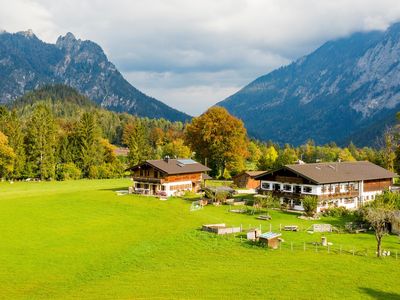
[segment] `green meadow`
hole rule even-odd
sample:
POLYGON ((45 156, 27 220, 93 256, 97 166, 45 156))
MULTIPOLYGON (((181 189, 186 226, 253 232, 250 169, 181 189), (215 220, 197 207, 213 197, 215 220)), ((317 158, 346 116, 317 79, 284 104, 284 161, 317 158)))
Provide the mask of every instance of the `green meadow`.
POLYGON ((261 225, 263 231, 278 230, 280 225, 296 225, 305 230, 314 223, 329 223, 339 227, 347 220, 327 218, 317 221, 306 221, 298 219, 296 214, 272 211, 272 221, 259 221, 252 215, 235 214, 228 211, 230 206, 209 206, 197 211, 190 211, 191 201, 175 198, 163 201, 154 198, 130 195, 118 196, 116 190, 126 189, 130 182, 126 179, 112 180, 88 180, 57 182, 0 183, 0 299, 282 299, 400 299, 399 273, 400 259, 400 245, 398 236, 384 237, 383 248, 391 250, 391 256, 379 259, 374 257, 375 238, 372 233, 351 234, 347 233, 328 233, 324 234, 333 245, 329 249, 311 244, 321 240, 322 233, 292 232, 282 232, 283 243, 281 249, 272 250, 249 243, 239 236, 219 236, 199 230, 202 224, 217 223, 247 227, 261 225), (394 256, 399 250, 399 260, 394 256))

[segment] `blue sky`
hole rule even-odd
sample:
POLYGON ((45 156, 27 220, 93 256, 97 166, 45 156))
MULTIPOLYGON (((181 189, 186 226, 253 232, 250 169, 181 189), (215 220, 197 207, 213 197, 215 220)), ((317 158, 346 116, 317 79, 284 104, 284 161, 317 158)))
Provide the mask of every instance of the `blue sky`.
POLYGON ((192 115, 198 115, 210 106, 232 94, 257 77, 308 53, 327 40, 345 36, 355 32, 375 29, 382 30, 392 23, 400 20, 400 1, 396 0, 318 0, 165 0, 115 0, 111 1, 95 0, 14 0, 10 1, 0 0, 0 29, 13 32, 31 28, 39 38, 54 44, 58 36, 70 31, 78 38, 94 40, 104 49, 110 59, 133 85, 149 95, 192 115))

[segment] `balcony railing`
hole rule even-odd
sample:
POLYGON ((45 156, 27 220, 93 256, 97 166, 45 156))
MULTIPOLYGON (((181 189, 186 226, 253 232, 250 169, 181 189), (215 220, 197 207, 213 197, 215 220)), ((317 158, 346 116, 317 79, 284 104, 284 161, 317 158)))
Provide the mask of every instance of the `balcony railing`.
POLYGON ((133 177, 133 180, 136 182, 148 183, 152 183, 161 184, 162 182, 162 180, 161 179, 145 177, 133 177))

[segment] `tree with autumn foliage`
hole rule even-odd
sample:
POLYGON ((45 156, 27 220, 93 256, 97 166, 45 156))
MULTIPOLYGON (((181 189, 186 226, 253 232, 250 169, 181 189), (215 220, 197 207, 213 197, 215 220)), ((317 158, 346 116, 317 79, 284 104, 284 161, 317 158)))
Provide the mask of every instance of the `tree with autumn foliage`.
POLYGON ((193 118, 192 122, 187 125, 185 133, 185 141, 195 153, 196 158, 204 163, 207 159, 207 164, 213 169, 213 175, 221 176, 225 173, 225 169, 230 167, 232 172, 238 172, 245 167, 244 161, 248 155, 247 144, 247 134, 242 121, 229 114, 226 109, 219 107, 212 107, 199 117, 193 118))
POLYGON ((13 150, 9 145, 7 136, 5 136, 0 130, 0 178, 8 177, 12 172, 13 170, 14 164, 15 154, 13 150))

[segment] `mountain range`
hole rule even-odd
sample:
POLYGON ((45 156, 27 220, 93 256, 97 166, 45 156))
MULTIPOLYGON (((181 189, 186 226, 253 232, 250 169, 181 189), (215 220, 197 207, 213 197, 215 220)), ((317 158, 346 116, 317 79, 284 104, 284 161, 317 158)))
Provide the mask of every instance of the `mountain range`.
POLYGON ((189 115, 174 109, 159 101, 146 95, 131 85, 108 59, 101 47, 92 41, 76 39, 72 33, 68 33, 64 36, 60 36, 55 44, 46 43, 37 38, 33 32, 29 30, 12 34, 5 32, 0 32, 0 104, 10 103, 27 92, 48 84, 64 84, 74 88, 104 108, 119 112, 126 112, 143 117, 158 118, 163 118, 173 121, 186 121, 190 119, 189 115))
POLYGON ((334 141, 342 145, 353 141, 357 146, 374 145, 385 129, 395 122, 395 113, 400 110, 400 22, 391 26, 385 31, 360 32, 347 37, 327 42, 313 52, 287 65, 258 78, 233 95, 217 104, 226 108, 234 115, 242 119, 250 135, 262 140, 270 139, 281 144, 286 143, 298 145, 312 139, 318 144, 334 141))

